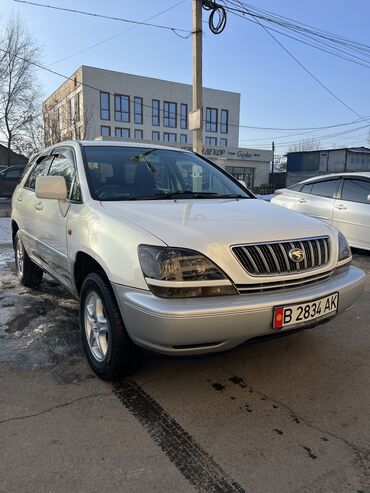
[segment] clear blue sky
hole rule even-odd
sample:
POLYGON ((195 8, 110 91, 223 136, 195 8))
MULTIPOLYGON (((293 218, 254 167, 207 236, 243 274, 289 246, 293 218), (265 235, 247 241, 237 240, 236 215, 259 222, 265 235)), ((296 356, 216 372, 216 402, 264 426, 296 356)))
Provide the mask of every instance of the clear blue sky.
MULTIPOLYGON (((241 92, 241 124, 268 127, 313 127, 353 121, 358 118, 327 93, 314 81, 258 26, 229 14, 225 31, 219 36, 213 35, 205 24, 203 78, 205 86, 241 92)), ((43 48, 43 64, 68 76, 82 64, 187 83, 192 81, 192 39, 182 39, 170 32, 148 27, 140 27, 124 32, 130 28, 129 24, 25 5, 9 0, 2 0, 2 20, 18 12, 43 48), (117 38, 56 64, 56 61, 104 39, 122 32, 117 38)), ((370 44, 370 2, 366 0, 341 1, 335 0, 260 0, 254 0, 254 5, 360 42, 370 44)), ((332 56, 283 37, 278 38, 318 77, 336 94, 361 115, 370 116, 370 70, 332 56)), ((139 20, 144 20, 171 6, 180 0, 149 1, 81 0, 39 0, 44 3, 139 20)), ((151 22, 192 30, 191 0, 186 0, 177 6, 151 22)), ((240 145, 254 147, 270 145, 272 138, 294 132, 259 131, 240 129, 240 145)), ((367 144, 368 128, 349 135, 322 140, 322 146, 343 145, 367 144)), ((63 82, 59 77, 40 71, 40 79, 47 95, 63 82)), ((280 138, 281 142, 297 140, 300 136, 280 138)), ((278 153, 287 149, 278 145, 279 139, 275 139, 278 153)), ((342 130, 322 131, 323 135, 342 130)), ((320 136, 314 133, 306 136, 320 136)))

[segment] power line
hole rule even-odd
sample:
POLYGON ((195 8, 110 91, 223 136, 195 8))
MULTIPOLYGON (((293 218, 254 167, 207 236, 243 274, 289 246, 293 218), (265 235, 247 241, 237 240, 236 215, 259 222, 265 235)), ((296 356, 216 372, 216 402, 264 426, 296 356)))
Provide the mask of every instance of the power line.
MULTIPOLYGON (((103 44, 122 35, 123 34, 128 32, 139 27, 139 25, 134 25, 125 30, 121 31, 114 35, 104 39, 85 48, 73 53, 58 60, 48 65, 51 66, 57 64, 79 54, 83 53, 87 51, 103 44)), ((142 21, 144 22, 148 22, 169 11, 170 10, 175 8, 181 4, 185 3, 188 0, 181 0, 175 4, 142 21)))
MULTIPOLYGON (((321 130, 339 127, 343 126, 347 126, 365 121, 362 117, 360 119, 350 122, 334 124, 325 126, 311 127, 290 128, 272 127, 264 127, 254 126, 239 124, 233 124, 229 123, 229 126, 232 126, 254 130, 285 131, 298 131, 303 130, 301 131, 321 130)), ((366 119, 370 118, 369 115, 366 119)))
POLYGON ((46 8, 73 13, 111 20, 133 24, 138 25, 157 28, 171 31, 175 34, 179 35, 179 33, 186 33, 186 37, 190 37, 194 32, 180 28, 178 28, 151 23, 143 21, 138 21, 130 19, 109 16, 101 14, 62 7, 55 6, 51 5, 42 4, 26 0, 12 0, 16 2, 34 6, 46 8))
MULTIPOLYGON (((327 31, 313 27, 309 25, 275 13, 247 4, 240 0, 227 0, 233 5, 240 8, 241 6, 249 10, 262 20, 279 25, 284 28, 292 30, 306 36, 313 36, 321 39, 325 39, 329 43, 342 45, 351 50, 367 54, 370 54, 370 46, 366 44, 357 42, 336 34, 331 33, 327 31)), ((237 7, 235 10, 238 11, 237 7)))
MULTIPOLYGON (((313 136, 312 139, 315 140, 319 140, 319 141, 341 136, 356 132, 366 128, 370 128, 370 125, 365 125, 352 129, 333 133, 325 135, 313 136)), ((276 146, 285 146, 292 145, 300 143, 301 141, 305 139, 302 139, 298 140, 284 142, 276 143, 276 146)), ((271 145, 264 144, 260 145, 259 143, 259 147, 264 148, 271 148, 271 145)), ((366 137, 364 137, 365 141, 366 137)))
MULTIPOLYGON (((233 124, 229 123, 228 125, 231 126, 256 130, 288 131, 291 130, 293 131, 298 130, 320 130, 333 128, 343 126, 347 126, 361 122, 364 119, 356 120, 355 121, 335 124, 325 126, 311 127, 289 128, 267 127, 253 126, 249 125, 237 124, 233 124)), ((98 91, 100 94, 101 89, 81 81, 76 80, 71 76, 67 76, 61 73, 49 68, 42 65, 36 62, 28 62, 32 65, 40 69, 67 80, 74 82, 79 86, 83 86, 98 91)), ((24 61, 28 61, 25 58, 15 54, 8 50, 4 50, 3 48, 0 48, 0 51, 9 54, 18 58, 24 61)), ((59 103, 65 99, 67 99, 69 95, 66 95, 57 102, 59 103)), ((143 106, 152 109, 152 106, 143 103, 143 106)), ((165 111, 159 108, 159 112, 165 111)))
MULTIPOLYGON (((308 75, 312 78, 325 90, 330 94, 339 102, 354 114, 359 117, 363 120, 368 120, 352 108, 347 104, 338 96, 330 89, 299 60, 296 56, 291 53, 291 51, 286 48, 284 44, 279 41, 269 30, 265 25, 261 23, 259 19, 250 11, 242 4, 238 0, 238 3, 244 6, 245 11, 241 10, 240 13, 245 13, 255 18, 260 27, 288 54, 308 75)), ((231 12, 234 13, 233 11, 231 8, 231 12)))
MULTIPOLYGON (((366 68, 370 68, 370 59, 369 61, 355 55, 352 55, 346 51, 339 48, 336 48, 329 44, 322 41, 317 44, 313 44, 312 42, 306 41, 290 34, 286 33, 274 28, 265 26, 268 29, 274 32, 303 44, 310 46, 316 49, 334 56, 345 60, 357 65, 362 66, 366 68), (333 49, 337 51, 331 51, 333 49), (327 47, 331 48, 330 50, 327 47)), ((259 24, 256 20, 251 19, 234 11, 233 14, 244 19, 245 20, 254 24, 259 24)), ((307 36, 309 40, 312 37, 307 36)))

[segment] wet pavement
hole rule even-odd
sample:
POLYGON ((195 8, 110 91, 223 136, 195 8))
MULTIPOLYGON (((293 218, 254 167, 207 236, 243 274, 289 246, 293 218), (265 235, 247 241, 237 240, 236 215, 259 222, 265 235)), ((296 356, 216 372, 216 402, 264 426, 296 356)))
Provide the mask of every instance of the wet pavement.
MULTIPOLYGON (((2 445, 0 491, 68 492, 73 491, 154 491, 343 492, 370 492, 370 302, 370 282, 368 277, 365 292, 355 307, 325 325, 286 337, 244 346, 222 354, 190 358, 170 358, 144 353, 140 370, 132 378, 113 384, 100 381, 93 375, 83 355, 78 323, 78 303, 70 294, 46 276, 38 291, 19 286, 14 271, 13 253, 8 246, 0 246, 0 441, 2 445)), ((370 254, 356 251, 353 263, 370 273, 370 254)))

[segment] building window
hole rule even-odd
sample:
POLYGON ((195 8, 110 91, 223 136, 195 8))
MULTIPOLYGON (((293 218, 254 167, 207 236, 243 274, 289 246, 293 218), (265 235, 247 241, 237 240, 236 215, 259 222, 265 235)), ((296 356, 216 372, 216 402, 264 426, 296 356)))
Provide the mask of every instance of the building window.
POLYGON ((152 131, 152 141, 160 141, 160 132, 156 131, 152 131))
POLYGON ((238 180, 240 180, 244 181, 249 188, 253 188, 254 180, 254 168, 250 167, 241 167, 227 166, 226 165, 225 170, 238 180))
POLYGON ((139 97, 134 97, 134 123, 137 124, 142 124, 143 122, 143 98, 139 97))
POLYGON ((80 121, 81 119, 81 92, 78 92, 76 95, 76 104, 75 109, 76 117, 76 121, 80 121))
POLYGON ((115 130, 115 137, 124 138, 130 138, 130 129, 126 128, 122 128, 116 127, 115 130))
POLYGON ((225 138, 220 138, 220 146, 228 147, 227 146, 227 139, 225 138))
POLYGON ((73 98, 70 98, 68 101, 68 124, 71 125, 73 121, 73 98))
POLYGON ((228 133, 228 110, 221 110, 221 114, 220 131, 222 133, 228 133))
POLYGON ((187 134, 180 134, 180 143, 187 143, 187 134))
POLYGON ((144 139, 143 138, 143 130, 139 129, 135 129, 134 132, 134 138, 140 140, 144 139))
POLYGON ((205 137, 205 143, 206 145, 217 146, 217 138, 215 137, 205 137))
POLYGON ((110 137, 111 133, 111 127, 109 126, 101 126, 101 136, 104 137, 110 137))
POLYGON ((103 120, 110 120, 110 94, 106 92, 100 92, 100 119, 103 120))
POLYGON ((117 121, 121 121, 126 123, 130 122, 130 97, 126 95, 120 95, 116 94, 115 97, 115 120, 117 121))
POLYGON ((214 108, 208 108, 207 106, 206 111, 206 131, 209 132, 217 132, 218 120, 218 109, 214 108))
POLYGON ((163 141, 166 142, 173 142, 173 143, 177 141, 177 134, 175 133, 164 132, 163 135, 163 141))
POLYGON ((156 99, 153 99, 152 102, 152 125, 155 126, 159 126, 160 124, 160 101, 156 99))
POLYGON ((163 115, 163 125, 166 127, 176 128, 177 126, 177 103, 165 101, 164 103, 163 110, 164 108, 163 115))
POLYGON ((188 105, 186 104, 181 104, 180 109, 180 128, 183 129, 187 129, 188 115, 188 105))

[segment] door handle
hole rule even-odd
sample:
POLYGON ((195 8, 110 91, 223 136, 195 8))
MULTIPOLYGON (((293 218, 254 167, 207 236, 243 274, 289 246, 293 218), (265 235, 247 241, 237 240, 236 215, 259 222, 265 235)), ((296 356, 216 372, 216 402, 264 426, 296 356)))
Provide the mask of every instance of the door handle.
POLYGON ((35 209, 38 210, 43 210, 43 204, 40 200, 39 202, 37 202, 34 206, 35 209))
POLYGON ((346 206, 342 204, 339 204, 334 207, 339 210, 344 210, 348 208, 346 206))
POLYGON ((298 199, 298 202, 301 203, 305 203, 308 201, 306 199, 302 198, 298 199))
POLYGON ((17 198, 17 200, 19 203, 22 202, 22 195, 19 195, 17 198))

